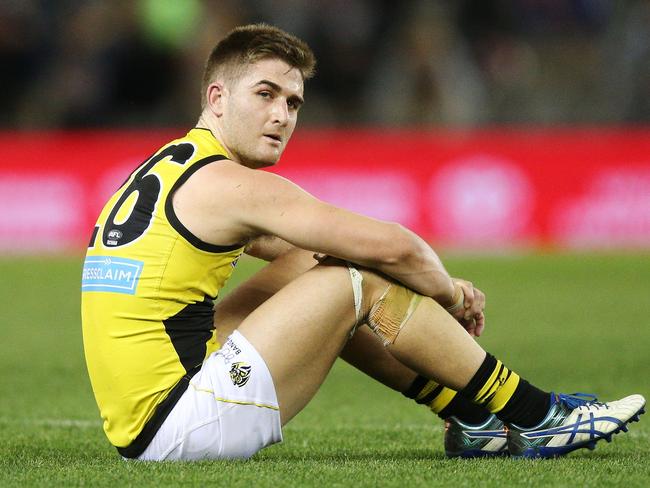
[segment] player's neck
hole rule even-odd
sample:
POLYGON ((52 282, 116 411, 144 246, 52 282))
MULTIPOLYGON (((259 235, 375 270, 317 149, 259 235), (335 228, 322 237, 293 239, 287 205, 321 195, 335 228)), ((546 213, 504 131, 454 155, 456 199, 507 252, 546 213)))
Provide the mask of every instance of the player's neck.
POLYGON ((218 124, 213 121, 209 115, 207 117, 204 112, 200 117, 195 127, 209 130, 213 136, 226 151, 229 159, 234 162, 241 164, 237 159, 233 153, 227 146, 222 136, 218 124))

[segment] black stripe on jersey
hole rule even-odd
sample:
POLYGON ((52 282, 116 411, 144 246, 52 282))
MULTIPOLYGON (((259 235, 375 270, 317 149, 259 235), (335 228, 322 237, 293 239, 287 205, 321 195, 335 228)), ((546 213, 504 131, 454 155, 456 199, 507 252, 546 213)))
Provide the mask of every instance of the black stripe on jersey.
MULTIPOLYGON (((193 127, 192 131, 193 130, 203 130, 209 132, 214 138, 214 135, 211 130, 211 129, 206 128, 202 127, 193 127)), ((215 138, 216 140, 216 137, 215 138)))
POLYGON ((185 370, 189 371, 203 362, 206 352, 206 343, 212 336, 214 327, 213 314, 213 301, 207 296, 203 301, 188 305, 175 315, 163 320, 166 332, 172 343, 185 370))
POLYGON ((179 382, 172 389, 169 394, 156 408, 154 414, 131 444, 125 447, 116 447, 121 456, 129 458, 136 458, 143 453, 171 411, 187 388, 189 381, 201 368, 207 349, 206 342, 212 337, 213 325, 213 301, 207 297, 201 302, 187 305, 177 314, 163 321, 166 330, 183 366, 187 372, 179 382))
POLYGON ((197 249, 209 252, 219 253, 231 251, 241 247, 245 244, 219 245, 212 244, 203 241, 189 231, 180 221, 175 213, 172 202, 173 196, 180 186, 186 182, 196 171, 206 165, 216 161, 227 159, 227 157, 222 155, 214 155, 205 158, 194 164, 178 178, 168 195, 165 204, 165 211, 167 218, 174 229, 197 249))
POLYGON ((127 458, 133 459, 138 457, 144 452, 165 420, 189 385, 190 380, 200 369, 200 367, 196 367, 181 378, 181 379, 172 389, 168 395, 157 407, 153 415, 147 422, 142 430, 129 446, 123 447, 116 447, 119 454, 127 458))

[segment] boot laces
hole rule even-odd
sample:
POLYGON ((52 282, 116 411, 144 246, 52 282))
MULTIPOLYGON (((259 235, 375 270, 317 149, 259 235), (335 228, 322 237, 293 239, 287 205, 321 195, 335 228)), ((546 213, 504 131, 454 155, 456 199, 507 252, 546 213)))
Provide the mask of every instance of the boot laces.
POLYGON ((570 394, 554 394, 558 402, 564 405, 571 410, 582 407, 589 407, 608 408, 606 404, 598 401, 596 395, 585 393, 578 392, 570 394))

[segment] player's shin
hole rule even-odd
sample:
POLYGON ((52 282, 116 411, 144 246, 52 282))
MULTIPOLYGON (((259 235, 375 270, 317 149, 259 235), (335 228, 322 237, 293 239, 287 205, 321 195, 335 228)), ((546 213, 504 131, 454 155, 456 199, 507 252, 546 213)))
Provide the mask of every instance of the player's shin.
POLYGON ((593 448, 599 439, 611 440, 613 434, 627 431, 627 424, 638 420, 645 407, 645 398, 640 395, 631 395, 620 400, 606 403, 598 402, 594 396, 581 394, 568 395, 547 393, 532 385, 481 348, 439 304, 427 297, 415 298, 415 293, 395 283, 383 284, 383 290, 372 288, 373 296, 379 298, 371 306, 366 319, 369 326, 382 340, 387 349, 398 361, 426 378, 431 378, 459 392, 453 396, 451 391, 428 382, 410 392, 417 398, 436 401, 441 414, 453 405, 453 399, 463 398, 490 412, 492 416, 481 425, 467 425, 451 422, 445 436, 445 449, 448 456, 470 457, 499 455, 508 451, 510 455, 524 457, 552 457, 564 455, 578 448, 593 448), (507 434, 507 449, 504 442, 503 423, 510 425, 507 434))
MULTIPOLYGON (((370 309, 367 320, 368 325, 383 341, 389 351, 405 364, 425 377, 432 378, 459 391, 461 397, 496 415, 505 422, 526 426, 534 425, 543 419, 550 407, 550 395, 531 385, 483 350, 441 306, 431 299, 420 295, 398 284, 394 283, 389 285, 379 299, 370 309)), ((435 395, 440 410, 450 405, 455 408, 464 407, 462 399, 453 404, 451 391, 441 388, 435 395), (450 399, 445 406, 444 398, 450 399)))

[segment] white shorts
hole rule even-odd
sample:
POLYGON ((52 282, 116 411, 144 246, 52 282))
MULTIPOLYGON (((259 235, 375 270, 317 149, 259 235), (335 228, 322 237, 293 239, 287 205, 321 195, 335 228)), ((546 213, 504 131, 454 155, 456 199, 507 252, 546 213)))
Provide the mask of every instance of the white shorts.
POLYGON ((271 376, 263 359, 243 335, 235 330, 220 350, 210 355, 196 375, 191 379, 188 387, 163 423, 151 442, 138 459, 158 461, 171 460, 191 460, 237 458, 248 458, 264 447, 282 441, 281 421, 276 393, 271 376))

